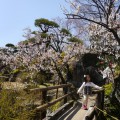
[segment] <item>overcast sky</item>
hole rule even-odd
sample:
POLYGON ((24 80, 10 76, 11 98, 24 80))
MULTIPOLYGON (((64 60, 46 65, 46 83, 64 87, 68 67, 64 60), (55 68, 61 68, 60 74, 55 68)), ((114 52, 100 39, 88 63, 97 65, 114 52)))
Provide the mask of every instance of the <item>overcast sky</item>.
POLYGON ((60 5, 66 7, 66 5, 68 6, 65 1, 66 0, 0 0, 0 47, 4 47, 6 43, 12 43, 16 45, 19 41, 24 40, 24 39, 22 36, 24 32, 23 29, 29 27, 33 29, 34 29, 34 23, 35 19, 41 18, 45 18, 50 19, 50 20, 59 16, 65 18, 65 17, 62 10, 61 11, 60 5))

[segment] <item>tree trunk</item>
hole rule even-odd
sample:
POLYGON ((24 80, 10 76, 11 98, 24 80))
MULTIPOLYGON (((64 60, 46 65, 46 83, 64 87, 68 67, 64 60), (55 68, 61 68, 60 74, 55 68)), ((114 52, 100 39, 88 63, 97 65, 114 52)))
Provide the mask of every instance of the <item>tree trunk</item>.
POLYGON ((71 72, 69 68, 69 67, 68 63, 66 66, 67 70, 67 82, 74 80, 73 79, 73 77, 71 72))

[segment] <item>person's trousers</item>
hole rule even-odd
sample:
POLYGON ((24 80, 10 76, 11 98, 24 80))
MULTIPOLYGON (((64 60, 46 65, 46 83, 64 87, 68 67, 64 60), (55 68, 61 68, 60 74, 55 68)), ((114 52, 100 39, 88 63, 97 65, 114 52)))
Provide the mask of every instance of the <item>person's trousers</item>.
POLYGON ((88 102, 89 95, 83 95, 83 107, 84 105, 87 106, 88 102))

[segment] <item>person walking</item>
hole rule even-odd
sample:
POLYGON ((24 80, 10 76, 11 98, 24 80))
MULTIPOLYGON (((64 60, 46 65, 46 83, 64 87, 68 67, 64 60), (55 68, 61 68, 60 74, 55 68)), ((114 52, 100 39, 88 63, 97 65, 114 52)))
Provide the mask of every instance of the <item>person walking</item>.
POLYGON ((100 90, 103 88, 101 87, 100 87, 93 83, 91 79, 90 75, 84 75, 84 78, 85 82, 83 82, 81 86, 78 90, 77 93, 78 94, 82 92, 83 92, 83 98, 82 109, 86 110, 89 108, 87 108, 89 96, 92 94, 92 88, 99 89, 100 90))

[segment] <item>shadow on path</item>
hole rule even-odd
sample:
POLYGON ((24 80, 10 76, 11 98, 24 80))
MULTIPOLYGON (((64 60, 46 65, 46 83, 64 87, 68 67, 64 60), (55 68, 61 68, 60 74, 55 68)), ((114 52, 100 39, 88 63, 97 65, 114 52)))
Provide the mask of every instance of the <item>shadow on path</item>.
POLYGON ((81 108, 82 104, 78 102, 77 102, 74 107, 73 107, 61 116, 58 120, 64 120, 66 117, 66 120, 71 120, 75 115, 81 108))

